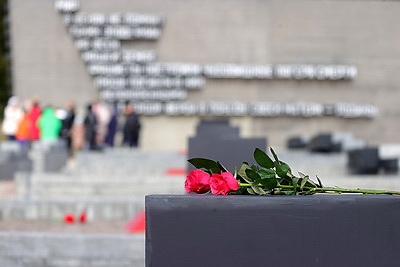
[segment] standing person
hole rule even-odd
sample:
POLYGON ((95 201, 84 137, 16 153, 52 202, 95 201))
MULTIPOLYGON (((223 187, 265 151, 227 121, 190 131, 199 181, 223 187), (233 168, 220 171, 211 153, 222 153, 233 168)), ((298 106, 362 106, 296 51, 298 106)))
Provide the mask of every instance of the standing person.
POLYGON ((109 146, 110 147, 114 147, 114 141, 118 126, 118 117, 119 115, 117 103, 113 103, 112 110, 112 114, 110 120, 108 124, 107 133, 105 140, 105 144, 109 146))
POLYGON ((23 114, 22 118, 19 123, 17 129, 15 136, 17 141, 22 145, 22 147, 28 148, 29 147, 30 135, 30 127, 31 123, 30 122, 30 118, 28 113, 26 109, 23 109, 23 114))
POLYGON ((32 105, 32 106, 28 112, 30 123, 30 140, 33 141, 39 140, 40 136, 40 130, 38 124, 38 120, 41 115, 42 110, 41 109, 37 100, 33 100, 32 105))
POLYGON ((85 142, 88 147, 90 150, 94 150, 98 149, 96 138, 97 138, 97 119, 95 113, 94 113, 92 104, 88 104, 86 114, 84 121, 85 131, 85 142))
POLYGON ((60 137, 66 141, 66 145, 70 156, 74 155, 73 154, 72 141, 72 128, 74 124, 75 118, 75 106, 74 104, 71 100, 66 103, 65 117, 62 120, 62 125, 60 135, 60 137))
POLYGON ((16 140, 15 136, 20 122, 23 117, 24 113, 22 109, 19 104, 17 97, 13 96, 8 100, 7 106, 5 107, 4 114, 4 119, 2 123, 2 131, 9 141, 10 140, 16 140))
POLYGON ((38 124, 40 132, 40 140, 49 141, 54 141, 58 139, 60 134, 61 126, 61 120, 56 117, 55 112, 53 107, 49 106, 44 109, 42 114, 41 115, 38 120, 38 124))
POLYGON ((135 111, 132 105, 128 104, 125 108, 125 115, 126 117, 124 126, 123 131, 123 144, 127 144, 130 147, 137 147, 138 145, 139 138, 139 134, 141 126, 140 119, 138 115, 135 111))
POLYGON ((97 144, 103 145, 105 142, 105 138, 107 131, 107 127, 110 120, 112 114, 108 105, 102 101, 96 101, 92 106, 93 111, 96 116, 97 122, 97 128, 96 135, 97 133, 96 140, 97 144))

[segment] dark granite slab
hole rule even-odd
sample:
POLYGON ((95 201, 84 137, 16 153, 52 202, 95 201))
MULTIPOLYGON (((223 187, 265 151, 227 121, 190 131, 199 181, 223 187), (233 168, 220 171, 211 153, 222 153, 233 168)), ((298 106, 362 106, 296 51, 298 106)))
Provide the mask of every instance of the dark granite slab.
POLYGON ((234 196, 190 195, 154 195, 146 196, 146 266, 156 267, 179 266, 201 267, 224 266, 336 266, 372 266, 399 266, 398 254, 400 250, 400 197, 387 195, 330 195, 321 194, 309 196, 234 196))

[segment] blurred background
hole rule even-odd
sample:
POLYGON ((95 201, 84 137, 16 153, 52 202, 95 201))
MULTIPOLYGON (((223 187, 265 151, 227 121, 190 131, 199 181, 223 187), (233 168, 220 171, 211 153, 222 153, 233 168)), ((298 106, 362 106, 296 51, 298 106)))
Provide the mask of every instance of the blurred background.
POLYGON ((1 0, 0 29, 0 113, 2 124, 0 150, 0 266, 144 266, 144 196, 149 193, 184 194, 183 184, 188 169, 187 158, 206 157, 222 161, 231 171, 243 161, 251 161, 254 148, 274 147, 281 159, 298 171, 319 177, 327 186, 399 190, 398 161, 400 154, 399 116, 400 88, 399 72, 400 4, 396 1, 298 0, 294 1, 256 0, 211 1, 159 0, 39 0, 31 1, 1 0))

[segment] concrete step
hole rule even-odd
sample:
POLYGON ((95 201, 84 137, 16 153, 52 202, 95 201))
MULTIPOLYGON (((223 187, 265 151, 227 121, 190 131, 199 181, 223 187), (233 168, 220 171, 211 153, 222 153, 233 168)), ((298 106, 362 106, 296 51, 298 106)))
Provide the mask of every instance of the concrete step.
POLYGON ((122 235, 100 234, 65 234, 43 233, 7 232, 0 232, 0 266, 27 267, 109 267, 107 266, 119 267, 144 266, 144 235, 122 235))
POLYGON ((144 196, 140 197, 120 198, 76 198, 76 197, 52 199, 38 199, 4 200, 0 202, 0 207, 1 211, 0 216, 2 220, 36 220, 57 221, 61 221, 66 213, 79 214, 84 210, 87 214, 88 221, 105 220, 129 220, 139 212, 144 209, 144 196))
POLYGON ((178 154, 179 153, 165 152, 159 153, 155 152, 151 153, 147 152, 140 152, 136 151, 129 153, 123 152, 121 156, 121 151, 117 150, 98 155, 87 152, 81 152, 76 155, 75 159, 71 160, 64 170, 63 173, 67 174, 73 177, 80 177, 98 175, 113 177, 125 176, 136 177, 149 176, 147 175, 158 176, 165 175, 171 168, 176 169, 187 169, 186 157, 178 154))
POLYGON ((181 179, 185 179, 186 175, 181 173, 173 175, 169 175, 168 173, 164 173, 158 174, 150 173, 136 174, 110 175, 102 173, 81 174, 55 173, 38 172, 34 173, 24 172, 18 172, 14 176, 15 180, 20 180, 29 179, 34 182, 38 181, 47 182, 61 182, 59 183, 68 182, 85 182, 89 183, 104 182, 124 182, 133 183, 151 181, 161 182, 166 181, 172 181, 181 179))
POLYGON ((121 177, 109 179, 103 176, 86 177, 74 178, 57 175, 42 174, 36 173, 30 175, 22 173, 20 173, 15 177, 17 197, 22 198, 29 197, 35 199, 60 198, 77 197, 118 197, 141 196, 148 194, 180 194, 184 193, 184 176, 177 176, 171 177, 163 176, 121 177))
POLYGON ((153 152, 149 152, 138 150, 125 150, 119 149, 108 150, 102 153, 96 153, 84 151, 77 153, 75 157, 76 163, 76 167, 80 169, 91 168, 95 168, 109 166, 113 169, 122 166, 128 168, 133 168, 141 167, 157 169, 158 168, 165 168, 171 166, 184 166, 186 163, 186 156, 183 155, 176 152, 167 151, 153 152))

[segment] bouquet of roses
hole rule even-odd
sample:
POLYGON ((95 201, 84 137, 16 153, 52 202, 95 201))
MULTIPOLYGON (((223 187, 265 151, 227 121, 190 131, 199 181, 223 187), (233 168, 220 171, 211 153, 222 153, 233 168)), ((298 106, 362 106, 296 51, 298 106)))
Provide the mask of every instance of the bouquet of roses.
POLYGON ((220 162, 202 158, 193 158, 188 160, 196 169, 191 171, 187 177, 185 183, 185 190, 190 193, 193 192, 201 194, 206 193, 211 193, 217 195, 222 195, 235 194, 244 195, 248 194, 253 195, 308 195, 318 193, 351 193, 374 194, 393 194, 400 195, 400 192, 383 190, 357 189, 348 189, 333 187, 324 187, 320 179, 316 176, 317 182, 312 181, 309 176, 299 172, 297 176, 293 174, 289 165, 279 159, 273 148, 269 148, 273 158, 272 160, 265 152, 257 147, 254 152, 254 158, 257 164, 251 165, 244 161, 240 168, 232 173, 227 170, 220 162))

